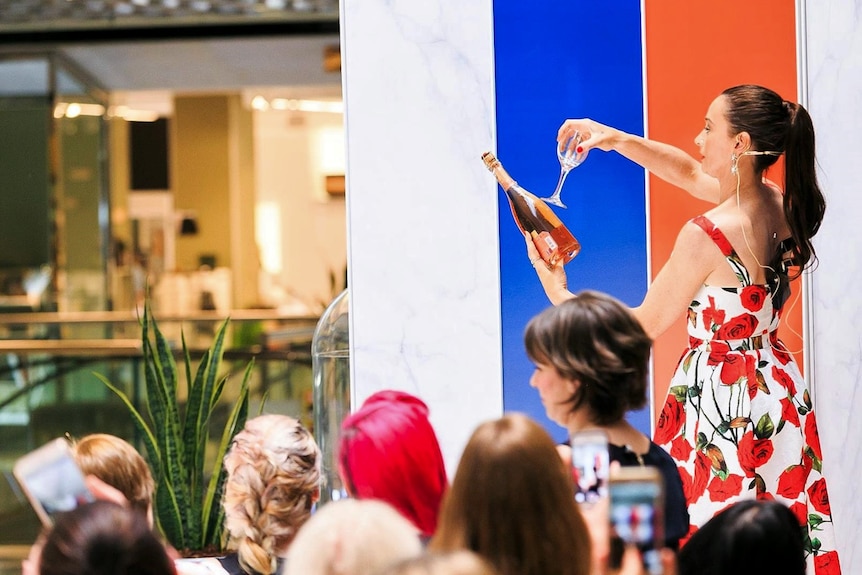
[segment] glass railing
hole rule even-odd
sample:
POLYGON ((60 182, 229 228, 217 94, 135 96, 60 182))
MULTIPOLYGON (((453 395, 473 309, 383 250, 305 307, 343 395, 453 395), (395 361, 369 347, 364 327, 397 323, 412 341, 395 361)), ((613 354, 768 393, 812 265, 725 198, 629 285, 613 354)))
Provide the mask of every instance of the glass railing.
MULTIPOLYGON (((16 458, 54 438, 68 435, 76 439, 90 433, 110 433, 131 441, 143 452, 133 424, 122 402, 94 374, 101 374, 127 394, 145 412, 146 390, 143 379, 141 329, 136 312, 78 312, 70 313, 0 313, 0 503, 0 573, 19 572, 20 557, 38 534, 39 522, 10 473, 16 458)), ((289 414, 313 428, 311 341, 318 318, 314 316, 285 316, 269 310, 236 310, 230 313, 222 369, 228 378, 212 428, 216 431, 236 399, 246 366, 253 358, 254 364, 250 388, 250 417, 260 412, 289 414)), ((181 340, 184 336, 194 365, 209 346, 224 316, 206 312, 181 316, 156 317, 159 327, 173 346, 180 372, 184 372, 181 340)))

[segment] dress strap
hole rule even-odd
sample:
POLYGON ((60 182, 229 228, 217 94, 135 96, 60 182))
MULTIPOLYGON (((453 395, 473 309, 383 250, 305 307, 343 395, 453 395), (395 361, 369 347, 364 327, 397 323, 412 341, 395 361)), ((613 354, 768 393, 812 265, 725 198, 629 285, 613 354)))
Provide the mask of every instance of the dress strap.
POLYGON ((743 286, 751 285, 750 275, 735 250, 721 230, 715 226, 705 215, 700 215, 692 219, 692 222, 699 226, 712 240, 725 257, 728 263, 743 286))

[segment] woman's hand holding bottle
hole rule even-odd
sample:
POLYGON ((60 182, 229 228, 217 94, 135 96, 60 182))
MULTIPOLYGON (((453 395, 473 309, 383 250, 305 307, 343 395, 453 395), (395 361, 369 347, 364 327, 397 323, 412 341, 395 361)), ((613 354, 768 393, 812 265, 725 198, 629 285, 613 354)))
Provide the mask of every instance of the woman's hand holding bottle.
POLYGON ((527 253, 530 261, 536 271, 545 292, 550 301, 555 305, 560 303, 575 296, 567 288, 567 278, 562 261, 557 261, 554 265, 549 264, 543 260, 532 238, 529 234, 525 233, 524 236, 527 247, 527 253))

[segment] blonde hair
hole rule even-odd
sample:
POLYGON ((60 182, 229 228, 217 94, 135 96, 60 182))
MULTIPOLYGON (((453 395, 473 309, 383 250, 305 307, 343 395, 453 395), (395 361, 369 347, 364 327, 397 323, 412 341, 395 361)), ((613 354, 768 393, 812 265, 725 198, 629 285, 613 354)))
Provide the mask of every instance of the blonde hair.
POLYGON ((235 436, 231 447, 224 460, 227 477, 224 493, 225 526, 229 536, 229 545, 237 550, 240 566, 248 572, 269 575, 275 571, 275 558, 284 554, 299 529, 309 518, 313 504, 319 495, 320 471, 320 451, 310 432, 296 419, 282 415, 262 415, 247 421, 244 429, 235 436))
POLYGON ((345 499, 324 505, 302 529, 292 545, 287 560, 284 575, 367 575, 398 561, 420 555, 423 549, 417 528, 390 505, 378 500, 361 500, 345 499))
POLYGON ((478 554, 469 550, 459 550, 450 552, 426 553, 420 556, 400 561, 377 573, 377 575, 498 575, 496 569, 486 560, 478 554))
POLYGON ((120 491, 135 509, 147 514, 151 507, 154 490, 154 481, 148 465, 139 452, 130 444, 121 438, 107 434, 91 434, 71 442, 72 454, 78 466, 85 475, 92 475, 120 491))

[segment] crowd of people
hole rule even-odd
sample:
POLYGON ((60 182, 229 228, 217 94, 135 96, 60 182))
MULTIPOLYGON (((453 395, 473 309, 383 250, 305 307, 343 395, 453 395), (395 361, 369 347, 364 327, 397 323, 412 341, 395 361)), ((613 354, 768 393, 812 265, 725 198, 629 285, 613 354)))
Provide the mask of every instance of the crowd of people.
POLYGON ((607 440, 610 483, 627 468, 657 470, 656 509, 627 511, 632 531, 662 534, 651 547, 634 545, 611 520, 615 507, 576 501, 573 452, 526 415, 513 413, 480 424, 467 442, 450 484, 427 405, 417 396, 389 389, 372 395, 342 423, 337 469, 350 497, 319 506, 322 457, 313 435, 297 420, 284 415, 260 415, 248 420, 225 456, 224 527, 229 553, 213 559, 182 559, 158 538, 152 521, 153 479, 142 457, 126 441, 106 435, 88 436, 73 444, 74 456, 99 500, 64 515, 37 540, 23 566, 24 575, 426 575, 695 575, 765 573, 831 575, 839 573, 813 412, 799 370, 775 333, 792 275, 815 257, 811 239, 819 227, 825 206, 813 169, 813 127, 805 109, 762 87, 739 86, 723 92, 710 106, 697 143, 704 157, 700 163, 677 148, 624 133, 591 120, 567 120, 559 131, 561 143, 577 132, 578 154, 593 148, 616 151, 716 207, 685 225, 670 260, 650 287, 641 306, 631 309, 609 295, 591 291, 569 293, 563 266, 546 266, 529 238, 526 249, 552 305, 525 326, 524 351, 536 367, 531 380, 550 418, 572 436, 598 430, 607 440), (652 439, 632 426, 625 415, 646 405, 651 341, 684 312, 690 320, 690 339, 652 439), (764 170, 785 155, 785 189, 764 178, 764 170))

